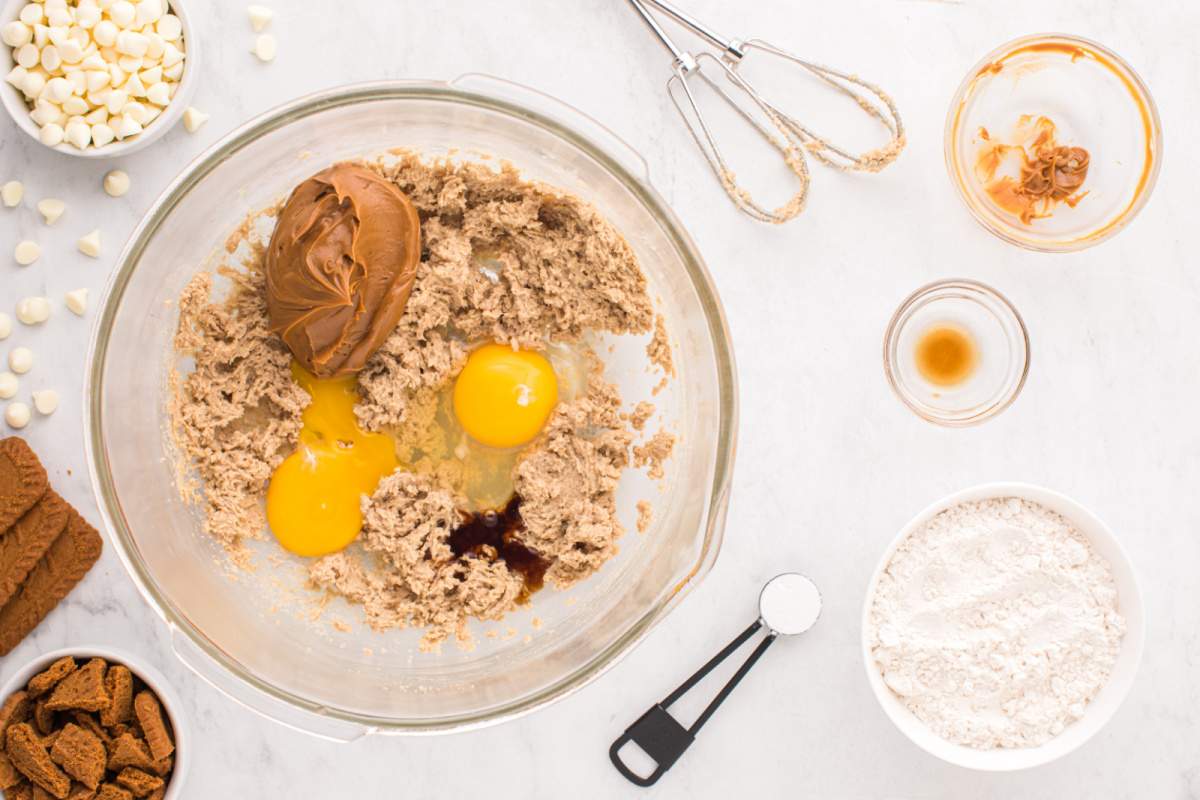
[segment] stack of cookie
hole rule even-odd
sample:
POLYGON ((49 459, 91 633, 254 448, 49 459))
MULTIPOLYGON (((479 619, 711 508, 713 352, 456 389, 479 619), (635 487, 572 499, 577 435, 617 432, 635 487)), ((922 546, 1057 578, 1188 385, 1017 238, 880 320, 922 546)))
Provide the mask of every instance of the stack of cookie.
POLYGON ((67 594, 83 577, 99 557, 102 547, 101 536, 49 486, 46 472, 36 455, 21 438, 11 437, 0 441, 0 656, 8 655, 67 594))

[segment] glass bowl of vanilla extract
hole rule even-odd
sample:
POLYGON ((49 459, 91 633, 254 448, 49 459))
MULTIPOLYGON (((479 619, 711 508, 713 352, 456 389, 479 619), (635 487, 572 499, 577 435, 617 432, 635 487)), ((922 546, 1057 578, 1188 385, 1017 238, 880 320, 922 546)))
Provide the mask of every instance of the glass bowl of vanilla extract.
POLYGON ((885 333, 883 358, 887 380, 901 401, 916 414, 929 422, 950 427, 961 427, 978 424, 997 415, 1013 403, 1022 390, 1029 370, 1030 346, 1026 327, 1018 311, 1008 299, 990 286, 968 279, 948 279, 923 286, 904 299, 892 318, 885 333))

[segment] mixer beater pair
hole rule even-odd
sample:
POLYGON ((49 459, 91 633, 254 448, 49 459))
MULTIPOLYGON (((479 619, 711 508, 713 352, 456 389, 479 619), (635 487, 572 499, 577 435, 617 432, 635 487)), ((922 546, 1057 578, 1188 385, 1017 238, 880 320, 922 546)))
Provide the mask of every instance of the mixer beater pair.
POLYGON ((667 92, 719 182, 737 207, 760 222, 783 223, 797 216, 807 204, 810 182, 806 153, 822 164, 846 171, 877 172, 895 160, 905 145, 904 127, 894 101, 882 89, 855 76, 807 61, 759 39, 745 40, 725 38, 700 21, 665 0, 627 0, 672 55, 674 73, 667 83, 667 92), (775 103, 767 99, 741 75, 740 67, 752 52, 772 56, 799 67, 854 101, 863 112, 887 130, 891 137, 884 146, 857 155, 819 135, 775 103), (690 82, 700 80, 744 119, 763 140, 776 150, 800 184, 788 202, 770 211, 739 185, 700 108, 690 82), (651 5, 719 48, 720 54, 687 52, 674 42, 650 11, 651 5), (717 77, 704 72, 707 64, 717 77))

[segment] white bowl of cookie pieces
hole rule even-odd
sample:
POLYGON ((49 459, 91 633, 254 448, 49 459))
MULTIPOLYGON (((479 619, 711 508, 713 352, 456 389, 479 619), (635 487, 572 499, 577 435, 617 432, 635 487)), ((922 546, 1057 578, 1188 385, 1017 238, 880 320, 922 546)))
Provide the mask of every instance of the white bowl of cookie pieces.
MULTIPOLYGON (((199 47, 190 18, 181 0, 161 0, 165 11, 178 17, 182 26, 182 40, 185 46, 184 67, 174 95, 158 117, 148 124, 142 133, 98 147, 92 146, 80 149, 66 141, 48 148, 57 152, 81 158, 106 159, 128 155, 143 149, 163 136, 179 122, 195 90, 198 72, 199 47)), ((17 126, 41 146, 46 147, 41 141, 39 127, 30 116, 30 109, 23 92, 0 78, 0 101, 17 126)), ((20 12, 31 0, 4 0, 0 15, 0 28, 18 18, 20 12)), ((13 48, 0 42, 0 68, 6 76, 15 65, 13 48)), ((77 4, 76 0, 67 0, 72 5, 77 4)))
POLYGON ((142 658, 126 651, 105 646, 85 644, 43 653, 7 676, 0 688, 0 703, 14 693, 24 688, 32 677, 43 671, 60 658, 70 656, 80 662, 99 657, 110 663, 122 664, 149 687, 158 698, 171 726, 175 745, 174 764, 163 800, 178 800, 182 795, 191 758, 190 734, 181 713, 182 703, 171 685, 161 673, 142 658))
POLYGON ((871 689, 886 715, 917 746, 948 763, 974 770, 996 772, 1021 770, 1049 763, 1070 753, 1090 739, 1112 718, 1132 687, 1143 652, 1145 629, 1143 602, 1132 565, 1117 539, 1101 520, 1077 502, 1055 491, 1029 484, 1004 482, 983 484, 954 493, 930 505, 906 524, 884 552, 868 584, 863 607, 861 635, 862 657, 871 689), (1086 707, 1082 718, 1065 728, 1061 734, 1038 747, 988 750, 976 749, 953 743, 940 737, 908 709, 885 683, 871 651, 869 630, 872 602, 881 576, 901 543, 940 512, 957 504, 1001 497, 1016 497, 1035 502, 1063 516, 1083 534, 1097 553, 1109 562, 1118 593, 1118 609, 1126 621, 1126 630, 1117 659, 1107 682, 1086 707))

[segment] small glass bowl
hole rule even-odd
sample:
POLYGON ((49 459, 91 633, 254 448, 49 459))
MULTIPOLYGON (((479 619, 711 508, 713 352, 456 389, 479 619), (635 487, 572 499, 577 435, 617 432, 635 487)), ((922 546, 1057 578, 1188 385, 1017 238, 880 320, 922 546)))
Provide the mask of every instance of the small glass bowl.
POLYGON ((917 415, 930 422, 951 427, 962 427, 979 423, 1000 413, 1014 401, 1024 385, 1029 369, 1029 338, 1023 321, 1016 309, 1002 294, 981 283, 966 279, 949 279, 924 286, 905 299, 893 316, 885 334, 883 358, 888 381, 899 398, 917 415), (949 326, 966 331, 977 349, 973 372, 959 384, 948 386, 935 384, 920 374, 915 357, 918 341, 924 333, 938 326, 949 326))
POLYGON ((1129 223, 1144 206, 1155 185, 1161 159, 1162 141, 1158 112, 1147 87, 1130 66, 1112 51, 1088 39, 1060 34, 1041 34, 1017 39, 996 48, 971 69, 956 93, 948 111, 944 141, 945 158, 950 177, 973 216, 988 230, 1005 241, 1034 251, 1063 252, 1083 249, 1110 238, 1129 223), (1018 216, 1000 207, 988 194, 975 166, 982 152, 994 142, 1009 143, 1023 117, 1033 120, 1044 116, 1055 122, 1057 142, 1088 149, 1091 163, 1082 190, 1086 192, 1073 207, 1061 201, 1048 216, 1023 223, 1018 216))

